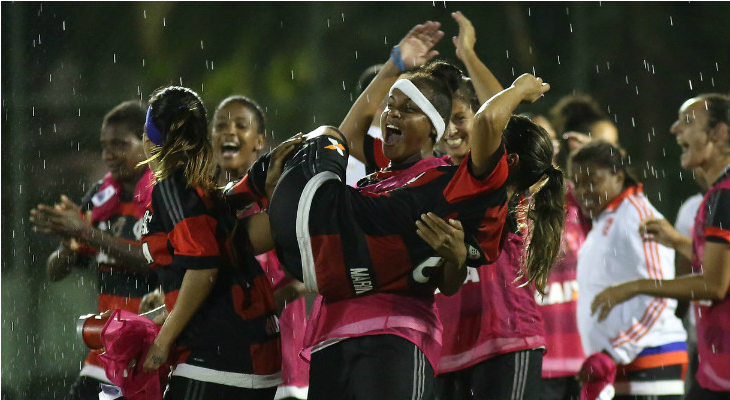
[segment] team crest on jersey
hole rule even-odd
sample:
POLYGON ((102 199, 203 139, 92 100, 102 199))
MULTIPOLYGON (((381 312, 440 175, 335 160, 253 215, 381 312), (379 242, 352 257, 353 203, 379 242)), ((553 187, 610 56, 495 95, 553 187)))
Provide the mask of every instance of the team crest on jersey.
POLYGON ((468 244, 467 245, 467 257, 472 260, 478 259, 480 257, 480 253, 478 249, 468 244))
POLYGON ((103 190, 97 193, 93 196, 91 200, 94 206, 98 207, 104 204, 116 194, 116 191, 114 187, 110 185, 103 190))
POLYGON ((344 151, 345 149, 343 145, 339 143, 334 139, 330 138, 328 138, 331 144, 327 146, 325 146, 325 149, 335 150, 342 156, 344 156, 344 151))

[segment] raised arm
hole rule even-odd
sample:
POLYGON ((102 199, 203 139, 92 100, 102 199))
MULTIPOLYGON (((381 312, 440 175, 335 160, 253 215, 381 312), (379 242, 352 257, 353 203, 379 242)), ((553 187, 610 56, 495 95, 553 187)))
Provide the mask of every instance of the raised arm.
POLYGON ((471 155, 472 169, 473 176, 482 176, 488 169, 489 159, 498 149, 502 139, 502 133, 518 104, 522 102, 534 102, 550 89, 550 84, 543 83, 542 79, 529 74, 523 74, 515 80, 511 86, 494 96, 481 106, 474 119, 473 126, 471 155))
MULTIPOLYGON (((388 94, 389 89, 403 71, 394 62, 391 57, 373 80, 357 99, 340 125, 339 128, 345 136, 348 142, 350 154, 362 162, 366 162, 363 146, 363 140, 374 118, 379 105, 388 94)), ((436 43, 443 37, 444 33, 439 30, 440 22, 427 21, 426 23, 417 25, 399 42, 398 47, 403 64, 406 69, 416 68, 438 54, 436 50, 431 50, 436 43)))
POLYGON ((476 37, 474 28, 470 20, 465 17, 459 10, 451 14, 459 26, 459 35, 451 38, 456 48, 456 55, 464 64, 471 79, 479 101, 482 104, 488 100, 493 96, 503 90, 502 86, 496 78, 483 62, 478 58, 474 50, 474 46, 476 42, 476 37))

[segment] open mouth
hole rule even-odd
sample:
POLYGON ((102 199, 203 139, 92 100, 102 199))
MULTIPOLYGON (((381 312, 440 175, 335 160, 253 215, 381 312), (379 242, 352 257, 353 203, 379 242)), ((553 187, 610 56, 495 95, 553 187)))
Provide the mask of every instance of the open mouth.
POLYGON ((224 142, 221 147, 221 154, 223 158, 229 158, 233 157, 239 152, 241 147, 239 143, 233 142, 224 142))
POLYGON ((464 141, 464 139, 460 137, 456 137, 452 138, 447 138, 445 141, 446 144, 451 147, 457 147, 461 146, 464 141))
POLYGON ((384 137, 384 143, 387 145, 393 145, 397 143, 401 139, 402 135, 402 131, 397 127, 391 124, 387 124, 384 137))

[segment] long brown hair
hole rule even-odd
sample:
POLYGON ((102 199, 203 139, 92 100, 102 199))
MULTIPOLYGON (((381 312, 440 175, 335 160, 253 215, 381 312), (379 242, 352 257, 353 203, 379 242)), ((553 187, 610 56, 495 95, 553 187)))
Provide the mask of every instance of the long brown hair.
POLYGON ((528 282, 533 282, 539 293, 544 294, 550 270, 558 254, 565 217, 564 205, 566 188, 563 172, 552 165, 553 145, 550 136, 543 128, 526 117, 513 115, 505 128, 503 137, 507 154, 517 154, 520 160, 511 172, 507 183, 514 188, 516 193, 523 193, 538 182, 545 179, 539 190, 533 196, 533 205, 527 216, 530 220, 531 233, 528 233, 526 243, 535 244, 528 247, 525 266, 519 278, 527 274, 528 282))
POLYGON ((152 150, 152 156, 146 162, 157 160, 158 164, 154 171, 157 181, 166 179, 174 168, 183 163, 188 185, 201 187, 204 191, 209 192, 215 187, 212 179, 213 163, 213 154, 207 131, 207 114, 201 99, 194 91, 184 87, 171 86, 156 90, 151 97, 149 103, 151 119, 162 135, 162 144, 155 146, 152 150))

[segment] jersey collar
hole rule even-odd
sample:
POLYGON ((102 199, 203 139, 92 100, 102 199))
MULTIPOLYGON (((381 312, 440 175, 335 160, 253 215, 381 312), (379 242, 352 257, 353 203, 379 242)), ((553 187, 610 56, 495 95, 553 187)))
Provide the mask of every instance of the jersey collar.
POLYGON ((643 184, 639 183, 634 186, 630 186, 617 195, 610 203, 605 207, 604 212, 611 212, 615 210, 623 201, 627 196, 639 193, 643 193, 643 184))

